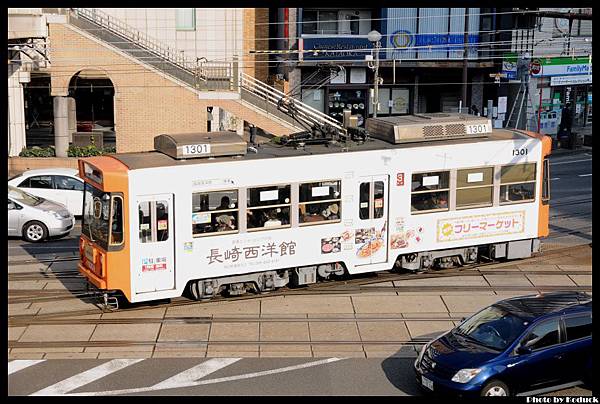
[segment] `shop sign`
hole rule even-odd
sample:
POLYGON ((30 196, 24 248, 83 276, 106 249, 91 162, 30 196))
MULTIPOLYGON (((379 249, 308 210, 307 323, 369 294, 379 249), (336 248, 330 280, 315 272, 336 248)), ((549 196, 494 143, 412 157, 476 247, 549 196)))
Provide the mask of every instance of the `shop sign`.
POLYGON ((319 35, 317 36, 304 34, 299 43, 299 50, 305 52, 300 52, 299 57, 300 60, 318 60, 322 59, 335 60, 364 60, 366 55, 370 55, 373 45, 368 39, 366 35, 362 36, 353 35, 329 37, 319 35))
POLYGON ((502 64, 502 70, 501 72, 505 74, 507 79, 512 80, 516 79, 517 75, 517 58, 516 53, 505 54, 502 64))
POLYGON ((555 76, 551 77, 551 81, 550 86, 574 85, 591 84, 592 82, 592 75, 590 74, 588 75, 583 75, 561 76, 555 76))
POLYGON ((531 74, 535 77, 557 76, 566 75, 592 75, 592 66, 589 57, 581 57, 577 58, 567 57, 558 57, 556 58, 545 58, 535 59, 531 64, 531 74))

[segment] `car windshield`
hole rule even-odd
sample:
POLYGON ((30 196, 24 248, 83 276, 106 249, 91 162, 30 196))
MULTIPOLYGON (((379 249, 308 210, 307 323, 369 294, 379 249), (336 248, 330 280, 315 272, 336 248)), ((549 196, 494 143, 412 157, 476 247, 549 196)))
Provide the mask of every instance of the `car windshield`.
POLYGON ((481 345, 498 350, 504 350, 518 337, 527 329, 528 322, 495 305, 493 305, 472 316, 454 330, 453 333, 467 338, 481 345))
POLYGON ((44 198, 38 197, 23 191, 15 187, 8 185, 8 197, 16 201, 29 206, 36 206, 40 204, 44 201, 44 198))
POLYGON ((89 237, 93 241, 106 248, 108 241, 109 220, 110 194, 97 189, 89 184, 85 182, 83 207, 82 228, 82 233, 89 237))

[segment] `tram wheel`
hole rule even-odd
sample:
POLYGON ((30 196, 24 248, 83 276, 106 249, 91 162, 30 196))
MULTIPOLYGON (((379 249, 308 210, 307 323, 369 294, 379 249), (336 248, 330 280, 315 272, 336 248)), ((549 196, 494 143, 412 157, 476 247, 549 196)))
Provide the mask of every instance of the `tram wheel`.
POLYGON ((199 281, 191 281, 189 285, 189 290, 192 297, 196 300, 200 300, 200 296, 198 288, 199 281))

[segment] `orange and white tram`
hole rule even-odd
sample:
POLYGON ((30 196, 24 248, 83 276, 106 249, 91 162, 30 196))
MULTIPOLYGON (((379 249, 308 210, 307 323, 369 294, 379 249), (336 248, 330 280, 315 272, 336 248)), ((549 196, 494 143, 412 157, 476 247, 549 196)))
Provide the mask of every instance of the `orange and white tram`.
POLYGON ((247 146, 234 132, 156 136, 155 151, 119 154, 81 159, 78 167, 85 184, 79 270, 98 290, 123 294, 130 303, 177 297, 187 291, 197 299, 209 298, 225 290, 232 295, 244 293, 250 288, 263 292, 287 285, 305 285, 336 275, 391 270, 394 266, 412 270, 476 262, 480 256, 511 259, 528 257, 539 250, 540 238, 548 235, 550 137, 529 132, 501 129, 492 131, 489 119, 458 116, 459 122, 399 123, 393 133, 359 144, 343 143, 292 148, 270 143, 257 148, 257 152, 246 153, 247 146), (437 141, 398 141, 398 135, 412 131, 419 134, 439 133, 437 141), (469 136, 484 131, 485 137, 469 136))

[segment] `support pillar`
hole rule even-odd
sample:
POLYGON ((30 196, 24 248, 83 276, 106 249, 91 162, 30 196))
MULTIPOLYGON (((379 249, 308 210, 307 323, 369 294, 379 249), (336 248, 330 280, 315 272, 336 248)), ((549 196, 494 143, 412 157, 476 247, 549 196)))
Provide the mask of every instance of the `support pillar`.
POLYGON ((29 82, 29 73, 20 71, 18 66, 9 64, 8 69, 8 156, 17 156, 26 146, 25 113, 24 115, 24 93, 22 83, 29 82))
POLYGON ((69 114, 69 106, 68 97, 59 96, 55 96, 53 100, 54 124, 55 148, 56 157, 67 157, 67 155, 69 144, 69 122, 68 118, 69 114))
POLYGON ((77 132, 76 106, 76 100, 72 97, 67 97, 68 107, 68 126, 69 142, 72 143, 73 141, 73 132, 77 132))

